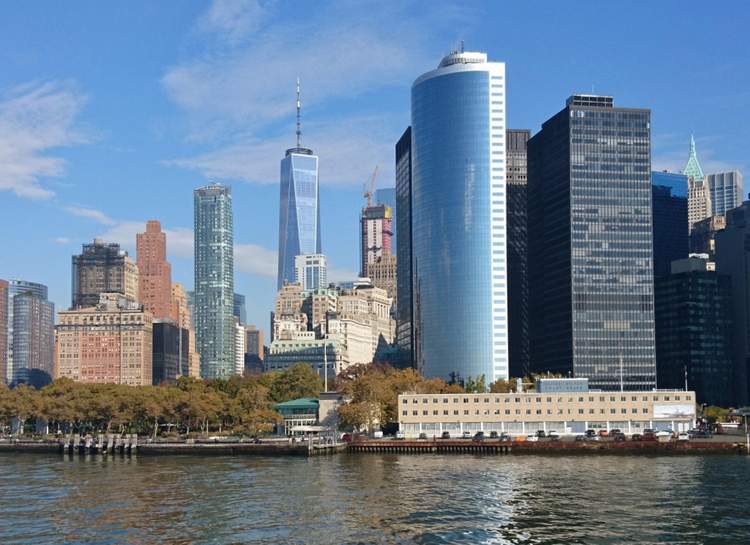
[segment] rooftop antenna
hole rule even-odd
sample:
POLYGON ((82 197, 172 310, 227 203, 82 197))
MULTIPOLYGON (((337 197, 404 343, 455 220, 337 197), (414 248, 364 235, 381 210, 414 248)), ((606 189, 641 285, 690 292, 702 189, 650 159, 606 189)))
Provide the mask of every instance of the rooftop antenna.
POLYGON ((300 81, 299 76, 296 81, 296 147, 300 149, 301 125, 301 109, 300 86, 300 81))

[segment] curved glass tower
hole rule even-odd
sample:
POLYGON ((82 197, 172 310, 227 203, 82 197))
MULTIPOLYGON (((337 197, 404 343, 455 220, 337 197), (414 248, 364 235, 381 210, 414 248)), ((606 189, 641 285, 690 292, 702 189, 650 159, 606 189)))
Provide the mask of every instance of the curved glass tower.
POLYGON ((438 68, 419 77, 412 86, 412 226, 414 329, 417 366, 427 376, 460 379, 484 377, 487 384, 508 376, 505 150, 505 65, 487 61, 486 53, 454 52, 443 59, 438 68))

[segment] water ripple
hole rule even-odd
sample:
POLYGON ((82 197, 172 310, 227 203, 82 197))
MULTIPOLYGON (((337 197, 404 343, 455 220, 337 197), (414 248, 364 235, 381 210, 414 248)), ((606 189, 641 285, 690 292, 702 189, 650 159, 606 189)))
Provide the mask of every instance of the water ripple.
POLYGON ((0 455, 0 542, 4 545, 100 545, 369 544, 625 544, 734 544, 750 542, 750 501, 744 487, 750 478, 750 459, 739 456, 623 457, 569 456, 449 456, 345 455, 319 458, 185 457, 132 458, 20 456, 0 455))

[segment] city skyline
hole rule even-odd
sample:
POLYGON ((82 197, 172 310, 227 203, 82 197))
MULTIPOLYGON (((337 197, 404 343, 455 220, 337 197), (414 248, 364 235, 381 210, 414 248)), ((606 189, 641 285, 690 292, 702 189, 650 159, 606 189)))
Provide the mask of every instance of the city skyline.
POLYGON ((682 170, 686 160, 689 133, 695 133, 701 164, 706 174, 737 169, 746 173, 748 132, 734 115, 745 99, 738 91, 696 89, 686 81, 732 74, 737 89, 746 88, 741 62, 748 46, 734 44, 729 31, 742 17, 710 13, 696 21, 676 21, 667 29, 657 23, 676 5, 656 6, 632 15, 616 4, 603 10, 638 22, 642 40, 626 52, 618 51, 622 36, 587 25, 588 15, 573 16, 553 7, 544 8, 574 27, 586 27, 592 38, 605 40, 600 54, 584 58, 585 40, 562 41, 552 53, 543 43, 508 48, 520 35, 562 37, 551 16, 538 20, 529 9, 511 6, 471 6, 460 11, 446 5, 426 14, 411 4, 383 7, 368 21, 352 6, 323 9, 312 18, 322 32, 304 39, 319 53, 338 41, 356 43, 361 34, 371 37, 375 47, 366 53, 349 52, 334 69, 309 68, 310 56, 288 45, 298 24, 283 18, 282 6, 253 5, 228 18, 225 3, 186 6, 176 12, 174 28, 157 33, 162 7, 148 6, 143 22, 134 16, 139 10, 116 9, 107 13, 28 6, 9 10, 3 41, 7 69, 0 77, 0 124, 27 138, 17 138, 13 154, 0 160, 2 198, 0 226, 7 230, 23 228, 28 236, 7 241, 2 276, 44 283, 58 309, 68 308, 70 297, 69 257, 97 236, 120 245, 135 257, 135 235, 148 219, 160 219, 167 235, 174 280, 192 289, 192 239, 190 195, 193 189, 214 180, 232 185, 236 212, 236 290, 248 297, 248 321, 266 330, 276 274, 278 157, 293 144, 293 82, 300 76, 309 94, 304 141, 320 155, 321 228, 331 280, 353 279, 358 269, 356 221, 362 205, 361 187, 377 164, 380 168, 379 187, 394 186, 393 146, 408 122, 408 90, 412 80, 465 38, 469 49, 487 51, 490 59, 505 62, 513 85, 508 88, 508 127, 529 127, 534 134, 565 96, 595 87, 597 93, 615 94, 622 103, 643 105, 654 111, 653 169, 682 170), (249 83, 242 73, 261 60, 281 67, 263 85, 249 83), (109 36, 111 47, 100 53, 106 62, 91 63, 86 55, 101 32, 109 36), (215 84, 199 80, 226 77, 237 86, 237 95, 219 93, 222 104, 214 100, 215 84), (501 18, 519 22, 505 40, 493 35, 490 23, 501 18), (693 36, 659 56, 642 66, 641 56, 661 49, 682 34, 693 36), (71 26, 84 18, 97 33, 69 41, 71 26), (59 22, 59 30, 32 23, 41 8, 59 22), (683 61, 697 68, 688 76, 665 70, 683 61), (342 16, 356 23, 340 34, 334 29, 342 16), (670 73, 670 85, 654 85, 656 74, 670 73), (432 37, 414 37, 413 28, 430 28, 432 37), (130 82, 117 73, 124 62, 129 66, 130 82), (265 46, 261 38, 276 30, 277 38, 265 46), (113 31, 114 25, 133 28, 133 32, 113 31), (257 149, 244 159, 249 140, 257 149), (256 39, 246 33, 267 26, 256 39), (719 64, 713 61, 719 52, 727 57, 719 64), (701 32, 708 28, 722 28, 722 33, 701 32), (44 214, 45 222, 29 221, 44 214), (393 41, 394 32, 406 38, 393 41))

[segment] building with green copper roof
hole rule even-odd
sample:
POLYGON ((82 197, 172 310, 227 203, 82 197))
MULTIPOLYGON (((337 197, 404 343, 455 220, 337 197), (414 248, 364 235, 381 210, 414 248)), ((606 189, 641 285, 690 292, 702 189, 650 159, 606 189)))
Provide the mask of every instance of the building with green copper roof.
POLYGON ((696 182, 702 182, 704 178, 703 172, 697 157, 695 141, 693 135, 691 135, 690 144, 690 152, 688 160, 682 174, 692 178, 696 182))

